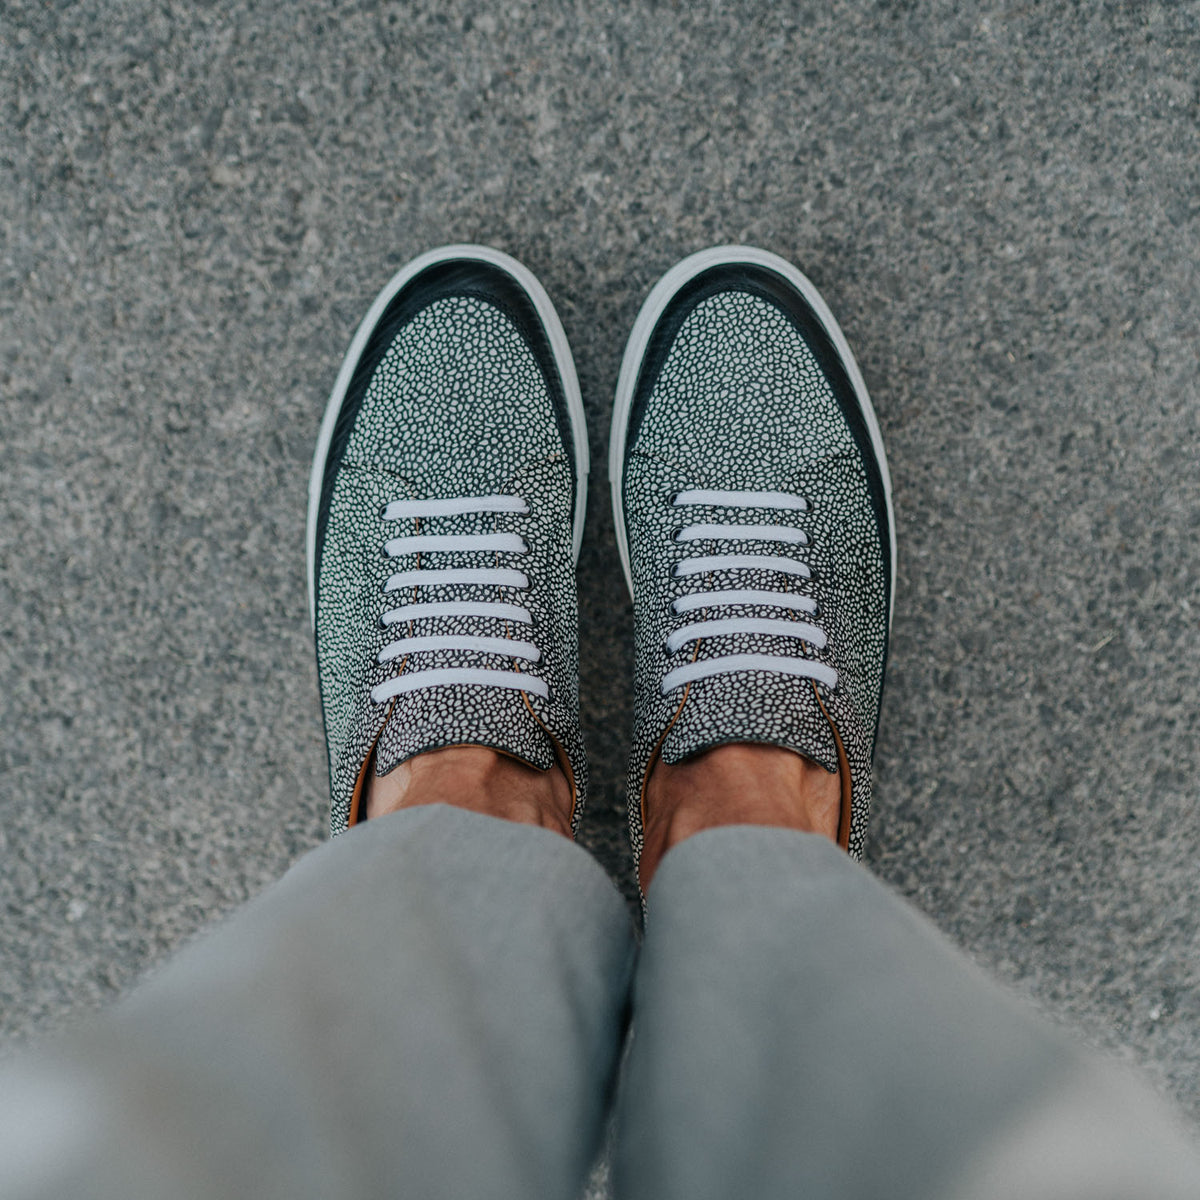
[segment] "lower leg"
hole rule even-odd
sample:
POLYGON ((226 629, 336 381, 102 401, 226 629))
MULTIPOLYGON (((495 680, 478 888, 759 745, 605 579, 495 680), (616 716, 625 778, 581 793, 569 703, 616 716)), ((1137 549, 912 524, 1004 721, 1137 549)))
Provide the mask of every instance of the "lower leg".
POLYGON ((633 942, 626 906, 589 854, 559 836, 440 804, 417 807, 359 827, 303 858, 280 882, 186 949, 116 1009, 91 1023, 56 1053, 0 1073, 0 1195, 195 1200, 248 1196, 351 1200, 399 1193, 417 1200, 577 1195, 599 1137, 620 1035, 633 942))
POLYGON ((818 1200, 887 1195, 892 1200, 1094 1200, 1132 1196, 1181 1199, 1200 1195, 1200 1170, 1169 1117, 1144 1089, 1107 1065, 1099 1065, 991 983, 910 907, 825 838, 744 824, 691 837, 664 861, 649 897, 650 910, 635 989, 635 1031, 622 1082, 614 1182, 619 1200, 714 1200, 733 1195, 761 1200, 800 1196, 818 1200))
POLYGON ((841 810, 840 776, 785 748, 738 743, 717 747, 678 764, 657 763, 647 781, 643 846, 639 872, 641 886, 645 892, 663 855, 675 844, 705 829, 738 824, 773 826, 820 834, 836 841, 841 810))
POLYGON ((574 801, 571 786, 564 772, 556 766, 544 771, 484 746, 456 745, 423 753, 404 761, 384 776, 373 776, 369 782, 366 808, 368 820, 410 807, 441 803, 520 823, 539 826, 571 838, 571 821, 574 801))

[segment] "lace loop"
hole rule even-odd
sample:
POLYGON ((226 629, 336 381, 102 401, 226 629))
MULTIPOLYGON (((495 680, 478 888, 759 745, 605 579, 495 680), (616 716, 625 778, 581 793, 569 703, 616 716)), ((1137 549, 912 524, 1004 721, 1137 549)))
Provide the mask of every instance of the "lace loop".
POLYGON ((671 634, 665 643, 668 652, 673 654, 685 645, 705 637, 714 637, 745 633, 801 639, 814 645, 820 649, 826 645, 826 636, 822 630, 810 623, 780 619, 732 618, 723 620, 706 620, 687 625, 671 634))
POLYGON ((521 571, 504 568, 455 569, 418 569, 394 573, 386 582, 383 589, 385 593, 407 587, 456 585, 463 586, 483 586, 487 585, 525 590, 528 586, 528 577, 521 571))
POLYGON ((400 557, 407 554, 427 552, 432 553, 487 552, 525 554, 529 548, 519 535, 508 533, 471 535, 411 535, 392 538, 385 543, 384 552, 389 557, 400 557))
POLYGON ((676 493, 671 502, 677 507, 703 505, 738 508, 754 508, 781 511, 808 511, 809 507, 807 500, 793 494, 774 491, 737 491, 701 489, 690 489, 676 493))
POLYGON ((495 513, 504 512, 524 515, 529 513, 529 505, 520 497, 504 495, 491 495, 482 497, 458 497, 392 501, 384 508, 383 519, 389 521, 413 518, 448 516, 490 512, 495 513))
POLYGON ((527 609, 518 605, 494 602, 476 602, 448 601, 403 605, 385 612, 380 621, 384 628, 400 621, 412 621, 425 618, 456 617, 469 616, 490 617, 525 624, 532 624, 532 617, 527 609))
POLYGON ((808 537, 803 531, 787 526, 720 524, 702 524, 683 527, 675 536, 676 542, 708 540, 735 539, 745 541, 764 541, 795 545, 808 545, 808 537))

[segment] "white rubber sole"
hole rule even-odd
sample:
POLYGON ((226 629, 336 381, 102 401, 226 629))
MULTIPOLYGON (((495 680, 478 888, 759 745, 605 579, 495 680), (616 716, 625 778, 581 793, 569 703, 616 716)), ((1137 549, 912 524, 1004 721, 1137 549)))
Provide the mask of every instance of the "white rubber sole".
POLYGON ((391 279, 376 298, 356 332, 342 364, 324 414, 310 474, 306 539, 307 574, 310 623, 315 630, 315 561, 317 521, 326 462, 335 427, 351 379, 371 335, 391 301, 417 275, 437 264, 457 260, 479 261, 497 267, 512 277, 529 297, 544 327, 563 387, 571 426, 576 473, 576 497, 573 524, 573 556, 578 561, 586 510, 589 457, 585 417, 576 371, 563 327, 549 297, 535 276, 514 258, 490 247, 457 243, 434 249, 412 260, 391 279))
POLYGON ((682 260, 661 278, 642 305, 627 343, 618 377, 609 445, 609 475, 619 555, 629 591, 633 597, 633 585, 624 516, 622 490, 627 431, 640 367, 655 327, 670 302, 684 286, 701 273, 715 266, 746 264, 766 268, 781 276, 804 297, 830 338, 845 367, 869 433, 881 475, 886 504, 891 562, 889 631, 894 607, 896 568, 896 536, 890 477, 879 424, 858 366, 841 329, 817 289, 806 276, 780 256, 749 246, 718 246, 701 251, 682 260))

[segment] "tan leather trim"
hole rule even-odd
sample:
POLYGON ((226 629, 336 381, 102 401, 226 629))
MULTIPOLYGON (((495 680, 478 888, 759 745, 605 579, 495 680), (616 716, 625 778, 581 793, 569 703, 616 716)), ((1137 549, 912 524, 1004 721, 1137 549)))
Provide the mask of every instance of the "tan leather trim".
MULTIPOLYGON (((668 722, 653 749, 642 777, 639 796, 639 817, 643 834, 645 829, 645 797, 648 780, 653 769, 659 759, 662 747, 673 726, 678 720, 689 697, 691 685, 689 682, 685 687, 676 710, 668 722)), ((702 640, 698 638, 693 647, 691 662, 697 661, 702 640)))
MULTIPOLYGON (((571 791, 572 803, 571 825, 572 837, 574 837, 578 817, 579 799, 575 776, 568 756, 559 741, 534 710, 530 702, 528 693, 522 691, 521 695, 527 710, 551 742, 558 764, 567 777, 571 791)), ((506 755, 517 760, 530 766, 534 765, 514 755, 506 755)))
POLYGON ((822 701, 815 682, 812 686, 815 699, 831 730, 835 741, 838 760, 841 791, 841 807, 837 841, 842 850, 848 850, 852 815, 852 780, 848 760, 841 737, 836 725, 822 701))
POLYGON ((377 743, 390 718, 395 699, 389 703, 388 711, 377 733, 359 770, 350 802, 348 818, 348 829, 365 820, 365 801, 367 789, 367 782, 373 770, 377 743))
POLYGON ((678 721, 689 696, 691 684, 686 685, 678 706, 659 738, 653 749, 642 777, 639 796, 639 817, 644 834, 646 821, 645 806, 646 791, 649 777, 660 756, 662 747, 674 724, 678 721))

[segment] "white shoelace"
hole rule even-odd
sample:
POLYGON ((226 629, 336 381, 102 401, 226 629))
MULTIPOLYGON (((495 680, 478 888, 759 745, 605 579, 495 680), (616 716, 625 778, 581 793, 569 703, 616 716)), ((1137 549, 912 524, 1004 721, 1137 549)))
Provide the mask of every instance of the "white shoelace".
MULTIPOLYGON (((521 690, 547 698, 550 689, 543 679, 520 670, 505 671, 489 668, 445 667, 407 671, 378 685, 370 693, 375 704, 415 690, 440 686, 469 684, 521 690)), ((536 665, 543 655, 533 642, 482 633, 401 637, 385 646, 378 654, 379 664, 405 659, 410 655, 449 650, 501 655, 536 665)), ((405 603, 386 611, 380 620, 383 626, 432 618, 474 618, 485 623, 510 622, 531 626, 533 620, 527 608, 516 603, 470 598, 450 601, 405 603)), ((426 553, 523 554, 529 551, 524 539, 513 533, 434 535, 420 533, 389 538, 382 549, 390 559, 426 553)), ((476 588, 526 590, 530 582, 525 572, 504 567, 425 569, 418 567, 394 572, 383 586, 384 593, 442 585, 476 588)), ((392 502, 383 511, 384 522, 481 513, 529 513, 527 502, 516 496, 493 495, 392 502)))
MULTIPOLYGON (((688 593, 673 601, 672 611, 677 614, 702 611, 707 615, 670 633, 665 648, 671 655, 698 639, 741 634, 764 635, 807 643, 821 650, 826 644, 826 634, 816 625, 802 620, 752 616, 723 617, 709 613, 736 606, 767 606, 813 615, 818 607, 813 598, 793 593, 735 588, 688 593)), ((765 670, 814 680, 833 688, 838 682, 838 671, 822 663, 784 651, 780 654, 743 653, 721 655, 689 662, 666 673, 660 688, 664 695, 695 680, 747 670, 765 670)), ((676 579, 708 574, 718 571, 752 570, 777 572, 796 578, 811 579, 811 568, 798 558, 777 552, 757 554, 709 554, 682 559, 675 568, 676 579)), ((785 525, 696 523, 681 528, 676 535, 676 542, 709 541, 765 542, 780 547, 804 547, 810 541, 804 531, 785 525)), ((776 511, 805 512, 809 508, 805 499, 783 492, 694 489, 680 492, 673 498, 674 507, 705 506, 776 511)))

